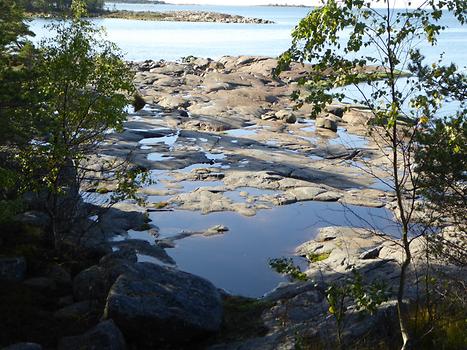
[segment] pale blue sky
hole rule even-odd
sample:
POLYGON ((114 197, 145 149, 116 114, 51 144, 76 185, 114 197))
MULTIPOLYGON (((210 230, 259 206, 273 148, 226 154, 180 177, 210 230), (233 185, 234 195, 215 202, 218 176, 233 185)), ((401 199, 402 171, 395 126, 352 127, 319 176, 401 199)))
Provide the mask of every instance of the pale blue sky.
MULTIPOLYGON (((204 4, 227 5, 236 5, 241 6, 256 5, 276 4, 303 5, 313 5, 311 6, 319 5, 320 1, 318 0, 166 0, 170 3, 183 4, 204 4)), ((405 0, 388 0, 395 4, 395 7, 406 7, 409 1, 405 0)), ((413 6, 417 4, 422 2, 422 0, 414 0, 409 2, 411 2, 413 6)), ((379 3, 380 7, 383 3, 382 0, 374 1, 375 3, 379 3)))

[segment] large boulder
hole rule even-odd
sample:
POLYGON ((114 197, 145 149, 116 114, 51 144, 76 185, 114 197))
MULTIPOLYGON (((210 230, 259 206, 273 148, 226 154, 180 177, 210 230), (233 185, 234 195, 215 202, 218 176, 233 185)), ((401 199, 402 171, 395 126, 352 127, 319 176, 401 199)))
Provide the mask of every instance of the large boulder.
POLYGON ((89 300, 83 301, 66 306, 58 310, 54 313, 54 317, 59 320, 66 321, 76 321, 84 319, 93 313, 97 313, 99 309, 99 305, 96 302, 89 300))
POLYGON ((223 312, 220 294, 216 288, 209 282, 199 277, 172 268, 146 263, 138 263, 135 271, 126 273, 120 276, 112 287, 109 293, 104 313, 104 318, 113 319, 128 339, 138 343, 142 346, 149 347, 165 342, 180 343, 187 343, 194 339, 199 339, 220 329, 223 312))
POLYGON ((22 257, 0 257, 0 280, 13 281, 20 281, 25 278, 26 270, 26 260, 22 257))
POLYGON ((368 124, 368 122, 372 119, 373 115, 372 114, 369 110, 363 109, 354 108, 350 108, 344 112, 342 117, 343 121, 349 124, 350 125, 360 126, 364 126, 368 124))
POLYGON ((275 115, 277 119, 281 120, 287 123, 291 123, 291 124, 295 123, 297 119, 296 118, 295 114, 291 111, 287 110, 279 110, 275 115))
POLYGON ((317 128, 322 128, 330 130, 336 132, 338 128, 338 126, 336 120, 328 116, 324 116, 326 117, 320 117, 316 118, 315 124, 317 128))
POLYGON ((76 275, 73 281, 73 293, 75 300, 80 301, 91 299, 92 300, 100 300, 105 301, 110 288, 120 275, 134 269, 134 265, 136 262, 136 256, 134 252, 117 252, 106 255, 100 260, 99 265, 92 266, 82 271, 76 275))
POLYGON ((66 269, 61 266, 57 264, 51 264, 46 268, 45 272, 45 276, 51 279, 55 282, 60 285, 67 285, 71 284, 72 279, 70 274, 66 269))
POLYGON ((127 348, 124 337, 118 328, 112 320, 108 320, 100 323, 92 329, 80 336, 67 337, 60 339, 58 346, 58 350, 123 350, 127 348))
POLYGON ((185 99, 179 96, 170 96, 170 95, 161 99, 158 103, 162 108, 170 110, 178 109, 187 107, 190 103, 185 99))
POLYGON ((345 111, 345 106, 341 105, 329 105, 325 107, 325 111, 334 115, 338 117, 342 118, 345 111))

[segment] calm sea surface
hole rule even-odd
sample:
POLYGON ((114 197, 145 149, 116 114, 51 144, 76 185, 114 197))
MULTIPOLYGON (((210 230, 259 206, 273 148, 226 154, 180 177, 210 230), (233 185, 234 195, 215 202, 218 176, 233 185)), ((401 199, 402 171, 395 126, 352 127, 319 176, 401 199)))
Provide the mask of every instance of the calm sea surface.
MULTIPOLYGON (((266 25, 248 24, 161 22, 114 19, 96 19, 95 23, 105 28, 108 38, 117 44, 122 50, 128 60, 164 59, 169 60, 175 60, 181 57, 191 55, 202 57, 218 58, 224 55, 254 55, 277 56, 288 48, 290 44, 290 33, 299 20, 308 14, 310 8, 254 6, 250 7, 240 6, 129 4, 117 4, 108 2, 106 6, 111 9, 138 11, 164 11, 187 10, 210 11, 274 20, 275 24, 266 25)), ((453 17, 446 17, 443 22, 448 28, 441 36, 435 49, 421 42, 420 47, 429 61, 434 61, 441 52, 445 52, 444 61, 454 62, 463 67, 467 66, 467 26, 461 26, 453 17)), ((36 34, 35 40, 39 40, 51 34, 44 26, 51 20, 36 19, 30 23, 32 29, 36 34)))

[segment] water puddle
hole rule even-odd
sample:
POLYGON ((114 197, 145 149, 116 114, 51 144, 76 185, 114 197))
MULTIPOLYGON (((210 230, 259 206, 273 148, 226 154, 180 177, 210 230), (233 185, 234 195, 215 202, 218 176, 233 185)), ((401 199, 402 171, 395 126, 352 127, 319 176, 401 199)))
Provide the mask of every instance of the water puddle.
POLYGON ((278 146, 278 141, 276 140, 270 140, 266 142, 266 144, 267 146, 276 147, 278 146))
POLYGON ((194 191, 199 188, 204 187, 219 187, 224 185, 223 181, 182 181, 176 184, 180 185, 180 191, 183 192, 190 192, 194 191))
POLYGON ((176 170, 180 172, 187 173, 194 171, 192 170, 201 169, 205 169, 217 167, 216 164, 202 163, 197 163, 186 167, 184 168, 178 169, 176 170))
POLYGON ((267 189, 260 189, 252 187, 240 187, 235 189, 237 190, 235 191, 242 192, 246 192, 250 196, 256 197, 260 197, 264 195, 274 195, 282 193, 282 191, 271 190, 267 189))
POLYGON ((126 239, 144 240, 152 244, 156 243, 155 242, 155 237, 149 234, 148 231, 139 231, 131 230, 127 232, 128 236, 126 239))
POLYGON ((257 134, 257 130, 253 129, 243 128, 241 129, 235 129, 229 130, 224 132, 224 134, 228 136, 240 138, 255 135, 257 134))
POLYGON ((204 152, 207 159, 214 161, 220 160, 224 160, 226 157, 227 156, 223 153, 216 153, 204 152))
POLYGON ((397 234, 397 229, 391 225, 392 213, 383 208, 368 208, 352 206, 344 207, 338 203, 304 202, 260 211, 253 217, 246 217, 233 212, 223 212, 204 215, 198 212, 176 210, 172 212, 158 212, 150 214, 151 219, 159 227, 162 238, 171 237, 183 231, 201 231, 218 224, 226 225, 230 230, 224 234, 208 238, 199 236, 195 236, 177 241, 175 249, 166 250, 175 260, 180 269, 205 277, 217 286, 235 294, 253 297, 259 297, 287 279, 268 268, 268 259, 293 255, 294 249, 300 244, 313 238, 320 227, 335 225, 362 227, 362 222, 357 216, 365 218, 368 222, 367 227, 371 225, 385 232, 397 234))
POLYGON ((338 128, 337 135, 339 137, 332 139, 328 140, 330 145, 341 145, 347 148, 351 148, 360 149, 364 148, 368 145, 368 141, 365 137, 350 133, 348 133, 344 128, 338 128))
POLYGON ((177 141, 179 137, 179 132, 177 132, 177 133, 165 136, 159 137, 149 138, 145 138, 139 141, 139 145, 151 146, 155 145, 159 143, 163 143, 167 145, 171 150, 177 141))
POLYGON ((223 193, 223 195, 231 200, 235 203, 245 203, 247 198, 246 197, 241 195, 238 191, 227 191, 223 193))
POLYGON ((149 153, 147 157, 148 160, 156 162, 165 161, 169 160, 174 159, 174 157, 166 155, 167 154, 157 153, 149 153))
POLYGON ((263 196, 272 195, 276 195, 282 193, 282 191, 271 190, 254 188, 252 187, 239 187, 234 190, 223 192, 224 196, 230 199, 236 203, 245 203, 249 197, 253 197, 254 200, 256 200, 263 196))
POLYGON ((300 130, 306 132, 312 132, 314 133, 316 131, 315 122, 314 120, 305 120, 303 123, 303 125, 307 125, 305 127, 301 127, 300 130))

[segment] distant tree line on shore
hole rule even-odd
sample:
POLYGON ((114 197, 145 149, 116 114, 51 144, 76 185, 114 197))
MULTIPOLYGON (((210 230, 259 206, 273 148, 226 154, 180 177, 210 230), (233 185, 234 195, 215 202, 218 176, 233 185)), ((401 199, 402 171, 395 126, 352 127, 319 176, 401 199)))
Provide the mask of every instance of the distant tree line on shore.
MULTIPOLYGON (((33 12, 56 13, 69 13, 71 8, 72 0, 56 0, 52 1, 44 0, 20 0, 19 2, 22 6, 27 12, 33 12)), ((104 7, 104 0, 85 0, 84 2, 86 6, 89 13, 95 13, 102 12, 104 7)))

